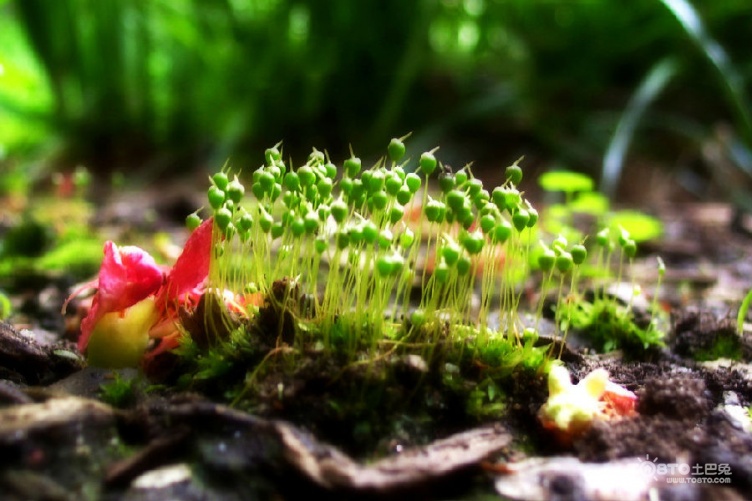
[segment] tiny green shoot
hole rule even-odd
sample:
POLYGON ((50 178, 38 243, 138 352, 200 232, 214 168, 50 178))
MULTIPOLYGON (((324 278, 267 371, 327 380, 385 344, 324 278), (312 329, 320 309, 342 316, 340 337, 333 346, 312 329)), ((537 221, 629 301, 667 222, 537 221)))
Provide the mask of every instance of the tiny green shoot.
POLYGON ((737 331, 739 335, 742 335, 744 330, 744 325, 747 314, 752 303, 752 290, 750 290, 745 296, 740 306, 737 317, 737 331))

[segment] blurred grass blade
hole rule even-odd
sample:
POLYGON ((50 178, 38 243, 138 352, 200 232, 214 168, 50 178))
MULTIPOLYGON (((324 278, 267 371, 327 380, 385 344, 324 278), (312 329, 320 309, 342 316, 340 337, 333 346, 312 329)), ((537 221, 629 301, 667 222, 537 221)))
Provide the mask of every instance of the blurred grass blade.
POLYGON ((705 56, 713 65, 720 75, 727 97, 731 102, 742 136, 747 144, 752 144, 752 118, 745 95, 743 78, 736 70, 726 52, 706 31, 697 10, 686 0, 660 0, 664 5, 672 12, 691 39, 701 50, 705 56))
POLYGON ((618 185, 626 153, 635 131, 640 120, 649 106, 663 90, 677 71, 677 62, 671 58, 665 58, 653 66, 632 96, 618 123, 603 160, 602 175, 600 191, 612 199, 618 185))
POLYGON ((741 303, 737 317, 737 331, 739 335, 742 335, 744 330, 744 322, 749 309, 752 302, 752 289, 746 295, 741 303))

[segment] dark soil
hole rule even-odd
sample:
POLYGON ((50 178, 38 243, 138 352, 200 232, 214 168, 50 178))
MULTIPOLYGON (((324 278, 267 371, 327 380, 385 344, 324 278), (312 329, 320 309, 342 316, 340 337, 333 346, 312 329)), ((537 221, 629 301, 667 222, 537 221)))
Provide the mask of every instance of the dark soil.
MULTIPOLYGON (((101 386, 116 380, 113 372, 84 367, 72 342, 63 338, 64 326, 46 321, 67 295, 69 282, 44 276, 12 291, 23 314, 0 326, 0 491, 5 499, 232 499, 324 497, 335 498, 491 498, 498 490, 515 499, 629 499, 594 488, 600 474, 591 474, 593 463, 611 465, 616 479, 626 460, 695 465, 729 465, 731 484, 667 484, 662 477, 626 487, 634 499, 649 499, 649 488, 665 499, 752 499, 752 430, 740 416, 752 405, 752 333, 736 334, 736 307, 752 284, 752 240, 729 229, 725 207, 693 206, 661 214, 667 225, 666 240, 647 245, 635 268, 635 280, 650 292, 656 254, 664 257, 668 271, 661 299, 671 314, 666 347, 627 357, 622 353, 596 354, 574 334, 562 358, 576 381, 598 367, 607 368, 612 380, 639 395, 637 415, 613 421, 598 421, 565 446, 541 427, 536 415, 548 396, 545 378, 529 371, 515 371, 499 385, 504 397, 503 413, 468 416, 464 390, 449 391, 431 364, 441 364, 441 357, 387 357, 369 366, 321 356, 315 351, 297 356, 295 372, 280 371, 255 387, 255 397, 234 408, 228 407, 230 387, 215 381, 185 385, 191 392, 170 389, 180 383, 180 360, 164 358, 150 375, 163 386, 155 387, 132 371, 118 372, 134 398, 103 404, 101 386), (579 463, 559 469, 562 455, 578 459, 579 463), (513 465, 542 460, 536 468, 516 470, 513 465), (501 484, 517 481, 513 496, 501 484)), ((261 309, 260 325, 281 325, 273 301, 261 309)), ((262 327, 254 353, 271 353, 279 335, 264 337, 262 327)), ((471 383, 484 381, 482 369, 461 368, 471 383)), ((291 319, 283 320, 282 341, 292 342, 291 319)), ((289 365, 284 349, 265 361, 289 365)), ((212 347, 207 335, 199 340, 203 350, 212 347)), ((245 376, 245 372, 225 375, 232 381, 245 376)), ((702 477, 717 475, 704 468, 702 477)))

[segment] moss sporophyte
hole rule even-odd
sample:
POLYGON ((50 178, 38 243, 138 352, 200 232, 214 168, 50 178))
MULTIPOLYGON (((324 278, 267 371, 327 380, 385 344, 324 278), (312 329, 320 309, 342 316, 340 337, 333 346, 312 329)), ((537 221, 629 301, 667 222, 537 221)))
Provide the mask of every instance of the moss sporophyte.
POLYGON ((631 260, 637 247, 626 231, 596 235, 597 252, 588 251, 585 237, 572 243, 563 235, 550 238, 538 228, 538 212, 518 188, 524 175, 517 162, 507 168, 504 183, 488 191, 468 166, 455 172, 435 158, 436 149, 421 154, 415 166, 407 159, 403 137, 389 142, 388 156, 367 169, 353 152, 339 167, 324 153, 315 149, 297 169, 283 160, 279 144, 266 150, 263 165, 253 172, 248 191, 240 174, 224 169, 211 176, 206 198, 212 215, 203 222, 196 211, 186 219, 192 232, 179 259, 170 270, 158 266, 144 250, 107 243, 98 280, 88 285, 97 288, 89 313, 83 321, 79 346, 92 364, 114 367, 153 363, 166 353, 179 358, 183 364, 179 381, 191 385, 232 377, 224 396, 236 403, 249 396, 272 362, 292 371, 303 357, 327 357, 344 367, 375 365, 400 357, 422 372, 438 369, 441 381, 452 387, 458 374, 471 374, 487 390, 471 395, 473 414, 482 415, 501 410, 497 381, 515 370, 547 371, 552 361, 551 350, 538 339, 539 319, 531 326, 518 312, 528 298, 524 293, 533 276, 541 275, 542 288, 536 310, 538 319, 544 314, 547 290, 554 285, 557 292, 556 320, 564 336, 577 315, 568 306, 585 300, 577 290, 590 253, 596 256, 595 266, 607 267, 616 248, 620 249, 618 277, 625 259, 631 260))

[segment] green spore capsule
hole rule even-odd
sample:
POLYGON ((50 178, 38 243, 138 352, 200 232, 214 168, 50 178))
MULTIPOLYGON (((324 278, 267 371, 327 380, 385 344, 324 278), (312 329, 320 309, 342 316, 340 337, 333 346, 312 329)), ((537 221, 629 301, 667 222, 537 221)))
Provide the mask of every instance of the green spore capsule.
POLYGON ((360 158, 352 156, 344 161, 344 168, 347 175, 352 178, 354 177, 361 171, 362 163, 360 158))
POLYGON ((332 216, 337 223, 343 223, 349 212, 347 204, 343 200, 339 199, 332 202, 331 207, 331 212, 332 216))
POLYGON ((314 152, 313 150, 309 156, 308 161, 308 162, 313 165, 321 165, 323 164, 325 160, 325 156, 323 152, 319 151, 314 148, 314 152))
POLYGON ((472 210, 464 206, 460 211, 457 212, 457 219, 460 224, 465 230, 469 230, 475 223, 475 217, 472 212, 472 210))
POLYGON ((491 235, 492 242, 496 244, 502 244, 508 240, 512 234, 512 225, 505 219, 503 219, 495 226, 491 235))
POLYGON ((405 177, 405 183, 410 191, 410 192, 414 194, 420 189, 422 182, 421 178, 417 174, 410 172, 405 177))
POLYGON ((210 205, 214 210, 218 209, 224 204, 226 196, 225 197, 225 192, 216 186, 210 186, 207 193, 207 197, 210 205))
POLYGON ((609 228, 605 228, 601 230, 596 234, 596 243, 600 246, 605 248, 609 246, 610 240, 610 232, 609 228))
POLYGON ((487 234, 492 231, 496 224, 496 218, 490 214, 486 214, 480 217, 480 226, 483 233, 487 234))
POLYGON ((438 223, 443 222, 443 217, 445 213, 445 206, 441 201, 430 199, 426 204, 424 211, 426 218, 429 222, 438 223))
POLYGON ((388 203, 389 198, 388 194, 384 191, 379 191, 372 194, 370 198, 373 204, 374 208, 380 210, 384 210, 388 203))
POLYGON ((633 239, 629 239, 623 244, 622 248, 625 254, 630 258, 635 258, 637 251, 637 247, 636 243, 633 239))
POLYGON ((497 187, 493 189, 492 194, 491 194, 493 202, 497 207, 500 211, 504 211, 506 208, 506 190, 501 187, 497 187))
POLYGON ((282 193, 282 187, 281 183, 275 183, 272 188, 272 190, 270 196, 270 200, 273 202, 277 200, 282 193))
POLYGON ((351 226, 348 231, 350 243, 356 245, 360 244, 363 240, 363 228, 360 226, 351 226))
POLYGON ((253 219, 251 215, 246 212, 241 214, 238 220, 238 226, 241 231, 246 232, 250 231, 253 225, 253 219))
POLYGON ((251 186, 251 191, 255 197, 259 200, 263 200, 266 194, 262 185, 258 182, 254 182, 251 186))
POLYGON ((456 263, 459 258, 461 253, 461 249, 456 245, 448 244, 441 249, 441 258, 445 261, 447 265, 452 266, 456 263))
POLYGON ((265 157, 265 161, 267 165, 271 165, 280 160, 281 158, 281 154, 277 147, 273 147, 271 148, 267 148, 264 155, 265 157))
POLYGON ((399 166, 394 166, 391 171, 391 172, 399 177, 402 182, 404 182, 406 177, 406 174, 403 167, 399 166))
POLYGON ((376 264, 377 270, 380 276, 384 277, 390 275, 392 268, 392 261, 390 256, 380 256, 377 260, 376 264))
POLYGON ((342 178, 339 183, 339 187, 342 193, 350 197, 354 186, 354 181, 350 178, 342 178))
POLYGON ((368 244, 373 244, 377 239, 379 234, 379 230, 375 223, 371 221, 367 221, 363 223, 361 234, 362 232, 363 240, 368 244))
POLYGON ((275 182, 275 178, 270 172, 264 171, 259 175, 258 179, 258 183, 262 186, 263 190, 267 193, 271 192, 271 190, 275 182))
POLYGON ((516 186, 518 186, 522 180, 523 174, 522 170, 517 164, 509 166, 505 169, 505 175, 507 180, 516 186))
POLYGON ((328 241, 326 239, 322 234, 315 239, 314 246, 316 253, 320 255, 324 253, 327 249, 329 245, 328 241))
POLYGON ((482 232, 476 231, 477 232, 470 233, 466 235, 462 242, 463 246, 468 253, 472 255, 478 254, 482 251, 484 244, 485 238, 482 232))
POLYGON ((304 216, 304 222, 305 232, 308 234, 313 234, 319 227, 320 222, 318 216, 319 215, 315 212, 312 211, 304 216))
POLYGON ((215 212, 214 216, 214 220, 220 230, 225 231, 231 222, 232 220, 232 212, 225 207, 221 207, 215 212))
POLYGON ((462 255, 456 264, 456 268, 459 276, 463 276, 468 274, 472 267, 472 261, 470 257, 465 255, 462 255))
POLYGON ((446 203, 448 207, 455 211, 460 211, 463 207, 465 200, 465 196, 463 192, 457 189, 453 189, 446 194, 446 203))
POLYGON ((344 231, 337 233, 336 240, 337 246, 340 250, 344 250, 345 249, 349 246, 350 238, 348 233, 344 231))
POLYGON ((259 183, 253 183, 251 186, 251 193, 253 193, 253 196, 258 200, 263 200, 265 195, 266 195, 266 191, 264 191, 264 187, 259 183))
POLYGON ((571 254, 567 251, 563 251, 556 256, 555 265, 558 271, 562 273, 566 273, 572 268, 573 264, 573 259, 571 254))
POLYGON ((367 188, 369 193, 374 193, 380 191, 384 188, 385 178, 383 171, 379 170, 371 171, 371 175, 368 181, 367 188))
POLYGON ((227 174, 223 172, 216 172, 212 177, 212 183, 220 190, 225 190, 229 181, 227 174))
POLYGON ((387 192, 392 196, 396 196, 399 191, 402 187, 403 183, 399 176, 394 173, 390 173, 385 180, 385 188, 387 192))
POLYGON ((623 228, 620 228, 618 239, 618 244, 623 247, 630 239, 631 237, 629 232, 623 228))
POLYGON ((297 217, 292 220, 290 225, 290 229, 294 237, 299 237, 305 233, 306 229, 305 220, 301 217, 297 217))
POLYGON ((464 186, 467 182, 469 178, 467 171, 465 169, 461 169, 454 175, 455 181, 455 186, 460 188, 464 186))
POLYGON ((426 320, 426 314, 424 310, 420 309, 416 309, 410 316, 410 321, 413 326, 419 327, 425 324, 426 320))
POLYGON ((385 249, 389 248, 394 240, 394 236, 392 232, 388 229, 384 229, 379 232, 377 241, 380 248, 385 249))
POLYGON ((432 152, 425 152, 420 155, 419 166, 420 170, 427 176, 431 176, 436 169, 437 165, 437 160, 432 152))
POLYGON ((584 262, 587 257, 587 250, 585 246, 581 244, 574 244, 570 250, 570 253, 572 257, 573 261, 575 265, 580 265, 584 262))
POLYGON ((399 203, 403 205, 406 205, 412 200, 413 194, 408 187, 403 185, 398 191, 396 195, 396 198, 399 203))
POLYGON ((365 198, 366 192, 362 179, 354 179, 352 189, 350 194, 351 202, 355 202, 356 204, 360 205, 365 198))
POLYGON ((233 181, 229 182, 226 189, 227 199, 232 200, 235 204, 239 204, 242 199, 244 195, 245 189, 244 187, 236 177, 233 181))
POLYGON ((390 142, 387 149, 390 160, 395 163, 399 162, 404 156, 406 152, 406 148, 404 142, 397 138, 393 138, 390 142))
POLYGON ((285 174, 283 179, 283 183, 286 188, 291 191, 299 191, 301 184, 299 175, 296 172, 290 171, 285 174))
POLYGON ((528 206, 527 210, 529 215, 529 219, 527 223, 527 227, 530 228, 534 227, 537 223, 539 219, 539 215, 538 211, 534 208, 528 205, 528 206))
POLYGON ((325 177, 320 179, 316 186, 318 190, 319 196, 323 198, 323 199, 327 199, 331 194, 333 189, 333 182, 329 177, 325 177))
POLYGON ((441 173, 439 176, 439 187, 443 193, 447 193, 454 189, 455 185, 455 180, 453 174, 441 173))
POLYGON ((404 207, 396 203, 390 210, 389 215, 390 223, 395 224, 403 219, 405 211, 404 212, 404 207))
POLYGON ((199 227, 202 222, 202 218, 195 213, 190 213, 186 218, 186 227, 191 231, 192 231, 199 227))
POLYGON ((489 202, 491 200, 491 196, 489 192, 482 188, 479 192, 472 197, 473 205, 479 210, 486 206, 489 202))
POLYGON ((556 254, 553 250, 549 248, 545 248, 542 254, 538 258, 538 264, 541 270, 545 272, 548 272, 552 270, 555 264, 557 258, 556 254))
POLYGON ((468 180, 465 184, 468 196, 473 199, 480 193, 483 188, 483 184, 481 180, 476 178, 473 178, 468 180))
POLYGON ((273 217, 268 213, 268 212, 264 211, 259 214, 259 225, 264 233, 269 233, 273 225, 274 221, 273 217))
POLYGON ((519 209, 512 215, 512 222, 515 228, 520 232, 524 230, 527 226, 529 219, 530 221, 530 216, 528 211, 524 209, 519 209))
POLYGON ((434 270, 433 275, 438 283, 447 283, 450 273, 450 269, 447 263, 443 261, 441 261, 434 270))
POLYGON ((556 237, 552 243, 552 248, 557 252, 564 252, 568 244, 567 238, 560 234, 556 237))
POLYGON ((305 188, 312 186, 316 180, 316 176, 312 168, 306 165, 303 165, 298 169, 297 173, 300 179, 300 185, 305 188))
POLYGON ((400 244, 402 248, 407 249, 411 247, 415 241, 415 235, 413 231, 409 228, 405 228, 404 232, 400 236, 400 244))
POLYGON ((272 225, 271 229, 271 233, 272 239, 276 239, 281 238, 285 231, 285 227, 282 224, 281 222, 274 222, 272 225))
POLYGON ((267 172, 272 175, 275 182, 277 181, 281 181, 282 173, 283 175, 282 168, 278 165, 271 165, 266 168, 266 172, 267 172))

